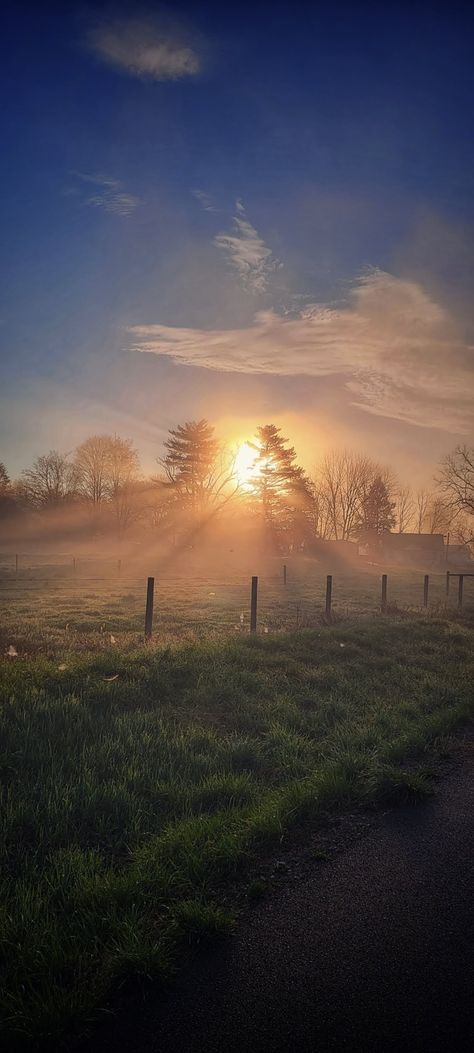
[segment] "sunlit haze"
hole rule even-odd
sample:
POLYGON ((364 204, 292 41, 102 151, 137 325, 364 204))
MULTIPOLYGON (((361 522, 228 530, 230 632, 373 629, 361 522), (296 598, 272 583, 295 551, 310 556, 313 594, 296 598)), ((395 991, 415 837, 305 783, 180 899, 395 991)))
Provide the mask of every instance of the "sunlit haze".
POLYGON ((12 478, 49 448, 71 451, 91 433, 115 433, 134 439, 145 472, 153 472, 169 428, 186 419, 228 421, 227 434, 250 438, 259 424, 271 419, 289 436, 308 472, 326 449, 347 447, 383 458, 417 485, 429 485, 440 456, 473 435, 472 193, 473 141, 471 130, 473 79, 469 35, 447 9, 435 16, 418 7, 339 4, 334 7, 277 5, 270 19, 266 6, 175 3, 170 9, 91 4, 82 9, 67 5, 7 5, 3 18, 3 74, 8 105, 3 115, 2 242, 4 281, 1 308, 0 448, 12 478))

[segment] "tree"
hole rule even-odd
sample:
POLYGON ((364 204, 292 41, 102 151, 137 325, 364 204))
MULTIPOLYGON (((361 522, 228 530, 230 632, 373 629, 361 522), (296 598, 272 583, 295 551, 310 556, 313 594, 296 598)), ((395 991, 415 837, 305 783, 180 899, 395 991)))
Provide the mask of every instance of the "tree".
POLYGON ((0 462, 0 498, 7 496, 11 488, 11 484, 9 476, 6 468, 3 462, 0 462))
POLYGON ((416 504, 416 509, 415 513, 416 521, 416 532, 419 534, 423 532, 425 524, 427 512, 430 499, 430 495, 424 488, 417 491, 415 500, 416 504))
POLYGON ((175 429, 170 429, 169 436, 165 443, 166 455, 158 462, 164 469, 171 506, 183 518, 189 517, 194 525, 217 510, 237 488, 232 472, 232 460, 228 457, 215 435, 214 427, 204 419, 186 422, 175 429))
POLYGON ((95 435, 89 437, 77 447, 74 461, 77 473, 79 491, 82 497, 98 511, 109 495, 110 491, 110 462, 112 437, 107 435, 95 435))
POLYGON ((415 503, 412 490, 410 486, 399 485, 395 493, 395 514, 398 533, 404 533, 412 523, 415 510, 415 503))
POLYGON ((15 510, 15 494, 6 468, 2 461, 0 463, 0 516, 2 519, 8 517, 15 510))
POLYGON ((74 465, 70 462, 68 454, 62 454, 55 450, 51 450, 48 454, 42 455, 36 459, 31 468, 23 470, 21 477, 20 487, 26 501, 37 509, 58 507, 71 498, 75 491, 77 479, 74 465))
POLYGON ((119 516, 121 504, 128 496, 131 489, 138 479, 139 473, 139 463, 138 454, 131 440, 121 438, 116 435, 95 435, 86 439, 76 450, 74 464, 76 469, 78 490, 85 500, 98 510, 107 502, 111 502, 115 507, 119 516))
POLYGON ((123 536, 133 521, 137 520, 143 513, 139 483, 140 468, 138 453, 134 447, 132 441, 115 436, 109 440, 109 449, 106 480, 107 484, 107 491, 116 523, 119 536, 123 536))
POLYGON ((456 512, 474 516, 474 448, 466 445, 458 445, 455 450, 444 458, 437 481, 439 486, 451 508, 456 512))
POLYGON ((449 529, 453 519, 453 511, 442 497, 432 493, 429 498, 426 511, 425 522, 426 529, 430 534, 442 533, 446 533, 449 529))
POLYGON ((293 543, 300 543, 308 532, 308 514, 314 505, 314 492, 310 481, 302 468, 296 462, 296 454, 294 448, 285 445, 287 440, 281 436, 280 431, 274 424, 258 427, 255 445, 255 460, 249 482, 254 498, 258 502, 266 529, 274 538, 286 532, 293 543))
POLYGON ((362 504, 377 473, 381 473, 380 468, 367 457, 345 451, 332 450, 325 456, 318 472, 317 488, 319 499, 321 520, 325 525, 325 533, 321 536, 329 536, 336 540, 349 540, 357 535, 361 517, 362 504))
POLYGON ((362 503, 360 526, 360 538, 366 540, 371 540, 391 531, 395 524, 394 508, 395 504, 390 498, 386 484, 379 474, 372 483, 362 503))

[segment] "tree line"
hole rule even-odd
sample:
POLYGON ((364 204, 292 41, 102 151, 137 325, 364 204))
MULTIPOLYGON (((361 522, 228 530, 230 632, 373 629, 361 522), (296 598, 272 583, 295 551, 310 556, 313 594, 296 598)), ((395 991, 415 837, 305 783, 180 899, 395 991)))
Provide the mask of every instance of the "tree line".
POLYGON ((146 476, 141 468, 138 452, 132 440, 113 435, 88 436, 71 454, 53 450, 41 455, 13 481, 0 461, 0 524, 16 522, 27 516, 47 518, 60 512, 94 534, 111 532, 120 537, 134 532, 153 531, 174 538, 203 528, 217 519, 234 518, 237 507, 240 516, 258 517, 271 545, 277 548, 310 545, 313 539, 373 541, 388 532, 451 533, 454 541, 472 542, 474 514, 474 449, 460 445, 443 459, 431 489, 412 490, 389 468, 364 455, 344 450, 329 450, 309 475, 298 463, 296 452, 273 423, 258 427, 254 438, 245 445, 245 468, 242 472, 242 452, 220 442, 212 425, 205 419, 184 423, 169 431, 155 474, 146 476))

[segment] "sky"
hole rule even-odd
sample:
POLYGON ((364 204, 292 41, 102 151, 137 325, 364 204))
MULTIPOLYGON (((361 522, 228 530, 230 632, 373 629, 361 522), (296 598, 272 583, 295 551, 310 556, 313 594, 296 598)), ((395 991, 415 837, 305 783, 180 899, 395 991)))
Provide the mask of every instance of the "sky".
POLYGON ((0 456, 13 476, 52 447, 68 452, 90 433, 116 433, 135 440, 146 470, 153 470, 168 429, 185 420, 209 417, 229 442, 249 439, 258 424, 275 422, 291 440, 309 470, 330 446, 366 452, 420 483, 430 478, 440 457, 460 442, 473 442, 474 370, 474 183, 474 15, 458 4, 240 4, 40 4, 33 4, 2 4, 1 207, 2 212, 0 318, 0 456))

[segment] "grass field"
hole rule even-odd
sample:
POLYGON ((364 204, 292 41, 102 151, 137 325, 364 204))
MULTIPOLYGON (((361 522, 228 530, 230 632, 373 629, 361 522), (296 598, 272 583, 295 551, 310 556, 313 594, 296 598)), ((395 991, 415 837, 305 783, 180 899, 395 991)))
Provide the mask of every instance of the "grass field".
POLYGON ((229 879, 246 884, 250 863, 266 840, 277 844, 284 830, 300 818, 374 799, 419 795, 428 790, 425 749, 440 741, 469 716, 473 707, 474 639, 472 619, 403 611, 383 618, 364 613, 296 633, 220 636, 137 649, 138 622, 116 628, 131 616, 122 599, 112 611, 96 610, 104 631, 90 629, 94 600, 81 625, 72 632, 64 628, 65 610, 56 602, 42 615, 41 608, 10 611, 4 638, 19 654, 1 657, 1 894, 0 923, 3 1038, 8 1047, 42 1041, 47 1048, 91 1019, 121 985, 169 977, 187 943, 203 934, 228 931, 233 921, 225 891, 229 879), (110 646, 111 631, 124 633, 117 644, 110 646), (92 638, 102 643, 91 651, 92 638))
MULTIPOLYGON (((124 564, 119 576, 115 559, 101 564, 83 561, 74 572, 72 564, 37 562, 22 566, 16 575, 11 557, 0 564, 0 653, 13 644, 21 654, 54 653, 66 649, 81 650, 109 648, 111 642, 122 648, 135 648, 143 638, 147 572, 154 573, 154 569, 124 564)), ((211 636, 245 635, 249 629, 250 572, 226 577, 165 577, 156 572, 154 633, 157 642, 166 643, 177 639, 207 639, 211 636)), ((283 559, 268 562, 259 574, 258 627, 260 632, 277 633, 318 626, 324 622, 326 571, 310 560, 289 559, 287 585, 283 585, 283 559)), ((333 575, 333 613, 335 618, 379 613, 381 598, 381 568, 369 567, 354 570, 331 568, 333 575)), ((423 604, 423 571, 391 569, 388 575, 388 599, 391 609, 419 611, 423 604)), ((446 574, 432 571, 430 578, 428 611, 436 616, 446 610, 446 574)), ((464 588, 466 610, 474 608, 474 578, 466 578, 464 588)), ((452 579, 449 600, 450 609, 457 610, 457 579, 452 579)))

